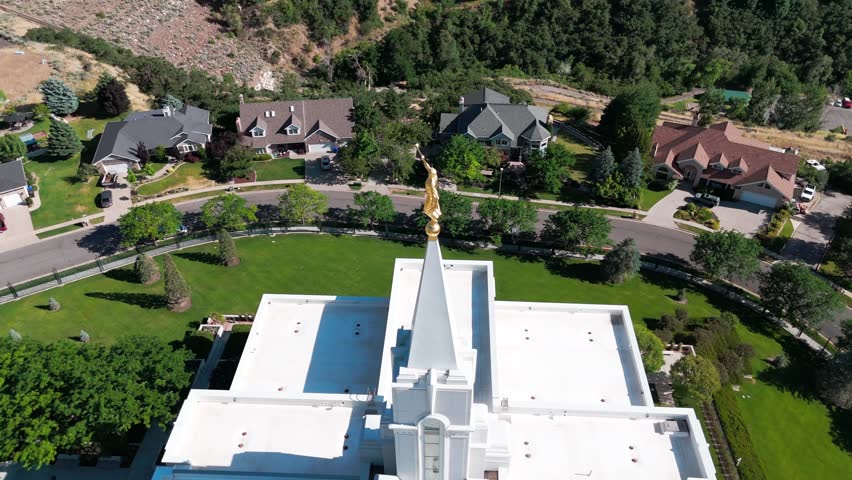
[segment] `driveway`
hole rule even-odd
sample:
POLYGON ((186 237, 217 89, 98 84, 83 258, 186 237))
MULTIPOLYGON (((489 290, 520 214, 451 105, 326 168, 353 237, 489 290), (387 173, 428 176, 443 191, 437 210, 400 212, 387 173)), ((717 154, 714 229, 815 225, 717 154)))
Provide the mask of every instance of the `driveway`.
POLYGON ((116 181, 121 187, 112 187, 108 189, 112 191, 113 199, 113 204, 105 210, 105 223, 111 223, 117 221, 119 217, 127 213, 132 206, 131 193, 131 189, 125 174, 121 174, 116 181))
POLYGON ((29 245, 38 241, 34 231, 30 216, 29 208, 24 204, 0 209, 0 211, 4 216, 7 230, 0 234, 0 252, 12 250, 29 245))
POLYGON ((766 207, 746 202, 730 201, 722 201, 720 204, 712 209, 719 219, 721 228, 735 230, 745 234, 752 237, 764 223, 767 222, 772 211, 766 207))
POLYGON ((831 191, 824 191, 819 194, 819 201, 801 220, 802 224, 798 227, 782 252, 785 257, 795 260, 799 260, 811 266, 819 264, 822 260, 833 234, 835 220, 846 212, 852 201, 851 196, 831 191))
POLYGON ((659 201, 649 210, 647 215, 642 221, 654 225, 672 228, 677 228, 673 216, 677 209, 685 204, 689 198, 693 195, 691 189, 683 184, 679 184, 677 188, 668 195, 659 201))

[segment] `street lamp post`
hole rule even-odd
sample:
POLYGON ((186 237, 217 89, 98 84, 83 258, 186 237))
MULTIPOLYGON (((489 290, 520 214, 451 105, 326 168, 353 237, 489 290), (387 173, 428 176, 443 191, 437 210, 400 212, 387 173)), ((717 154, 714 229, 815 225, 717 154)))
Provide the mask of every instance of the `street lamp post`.
POLYGON ((505 167, 500 167, 499 187, 498 188, 498 196, 502 197, 502 176, 504 168, 505 167))

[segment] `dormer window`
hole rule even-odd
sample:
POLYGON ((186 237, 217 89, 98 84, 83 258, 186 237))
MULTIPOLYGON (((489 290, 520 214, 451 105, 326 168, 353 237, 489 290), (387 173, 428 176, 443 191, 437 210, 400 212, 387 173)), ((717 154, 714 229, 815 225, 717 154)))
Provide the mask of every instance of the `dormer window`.
POLYGON ((743 173, 743 170, 739 167, 735 167, 731 168, 731 170, 733 173, 739 174, 743 173))
POLYGON ((286 127, 285 131, 286 135, 298 135, 299 133, 299 127, 295 125, 291 125, 287 127, 286 127))
POLYGON ((259 127, 254 127, 251 131, 252 138, 253 137, 264 137, 265 135, 265 130, 259 127))
POLYGON ((712 165, 713 168, 717 170, 723 170, 726 168, 720 163, 716 163, 712 165))
POLYGON ((264 114, 265 118, 274 118, 275 116, 275 111, 265 111, 264 114))

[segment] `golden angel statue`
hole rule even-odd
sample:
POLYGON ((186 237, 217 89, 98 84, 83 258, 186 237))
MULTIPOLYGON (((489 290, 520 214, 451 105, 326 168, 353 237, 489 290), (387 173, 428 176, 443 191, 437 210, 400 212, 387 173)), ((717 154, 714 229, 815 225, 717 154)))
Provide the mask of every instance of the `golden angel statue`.
POLYGON ((430 218, 430 220, 425 229, 429 239, 436 239, 440 231, 440 227, 438 220, 442 214, 439 203, 438 180, 437 170, 427 162, 425 156, 421 155, 418 147, 417 152, 421 158, 421 162, 427 170, 428 176, 425 186, 424 214, 430 218))

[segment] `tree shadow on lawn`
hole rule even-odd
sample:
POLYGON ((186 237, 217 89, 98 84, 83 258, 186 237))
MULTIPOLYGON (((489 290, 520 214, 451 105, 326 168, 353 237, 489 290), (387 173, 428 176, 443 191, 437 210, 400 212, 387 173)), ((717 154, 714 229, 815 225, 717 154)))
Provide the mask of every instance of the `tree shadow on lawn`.
POLYGON ((218 266, 222 264, 218 256, 214 254, 206 252, 184 252, 175 254, 175 256, 188 260, 218 266))
POLYGON ((158 294, 118 292, 91 292, 84 294, 88 297, 119 302, 147 309, 155 309, 166 308, 165 296, 158 294))
POLYGON ((104 272, 104 276, 111 279, 122 282, 136 284, 140 283, 135 273, 131 269, 127 268, 121 268, 104 272))
POLYGON ((831 428, 830 433, 835 444, 848 453, 852 453, 852 411, 848 410, 843 410, 836 408, 830 408, 831 428))
POLYGON ((544 260, 545 266, 548 271, 555 275, 577 279, 589 283, 600 284, 604 283, 603 273, 600 264, 596 262, 588 262, 576 259, 557 257, 549 257, 544 260))

